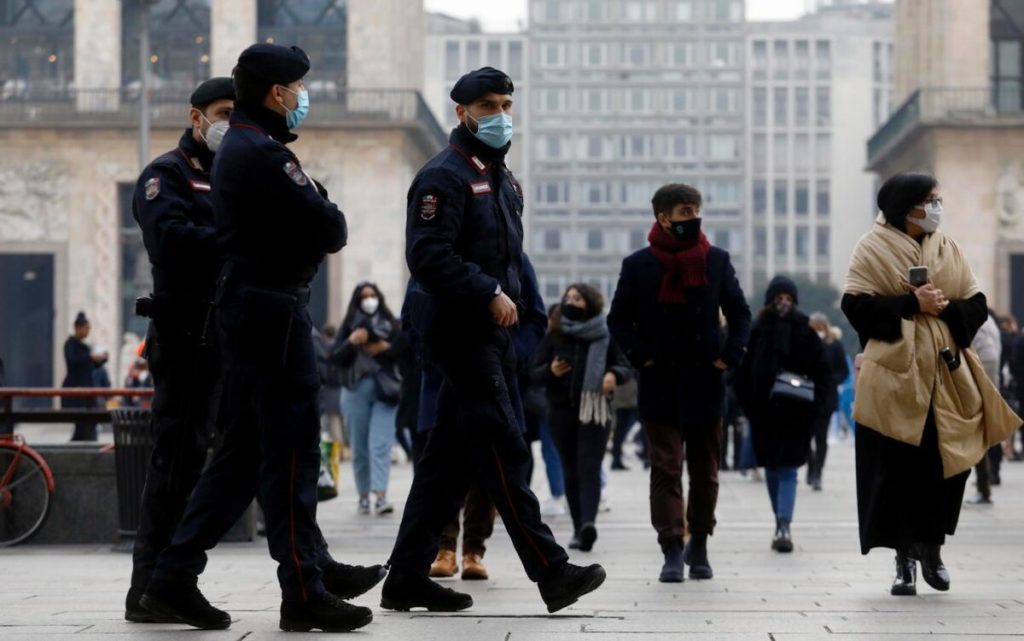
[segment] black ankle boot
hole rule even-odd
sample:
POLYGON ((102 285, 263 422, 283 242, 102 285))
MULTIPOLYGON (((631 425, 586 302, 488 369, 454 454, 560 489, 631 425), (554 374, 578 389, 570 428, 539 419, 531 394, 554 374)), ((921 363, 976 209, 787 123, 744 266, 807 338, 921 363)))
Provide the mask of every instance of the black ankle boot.
POLYGON ((446 588, 431 580, 425 575, 409 573, 392 567, 382 588, 381 608, 400 611, 408 611, 414 608, 424 608, 433 612, 455 612, 471 608, 474 602, 471 596, 446 588))
POLYGON ((791 553, 794 548, 791 537, 790 528, 790 522, 782 520, 777 520, 777 525, 775 534, 772 541, 771 548, 776 551, 782 553, 791 553))
POLYGON ((916 562, 907 552, 897 551, 896 558, 896 577, 891 589, 891 594, 897 596, 913 596, 917 595, 916 584, 917 565, 916 562))
POLYGON ((330 561, 322 569, 322 580, 326 590, 339 599, 346 600, 362 595, 371 589, 387 576, 387 572, 382 565, 364 566, 351 566, 334 561, 330 561))
POLYGON ((922 575, 927 584, 937 591, 948 591, 950 587, 950 576, 941 558, 940 552, 941 546, 934 544, 922 544, 916 544, 914 555, 921 563, 922 575))
POLYGON ((707 542, 708 534, 692 534, 690 540, 685 547, 683 557, 684 563, 690 566, 689 575, 689 579, 703 580, 713 578, 713 571, 708 560, 707 549, 707 542))
POLYGON ((681 542, 674 541, 667 544, 664 548, 664 563, 659 576, 659 581, 665 583, 680 583, 684 581, 685 577, 685 566, 683 558, 683 547, 681 542))
POLYGON ((594 564, 586 567, 576 566, 569 563, 565 563, 560 566, 549 571, 547 576, 538 582, 538 588, 550 614, 554 613, 574 603, 581 597, 595 590, 602 585, 606 578, 606 573, 600 565, 594 564))

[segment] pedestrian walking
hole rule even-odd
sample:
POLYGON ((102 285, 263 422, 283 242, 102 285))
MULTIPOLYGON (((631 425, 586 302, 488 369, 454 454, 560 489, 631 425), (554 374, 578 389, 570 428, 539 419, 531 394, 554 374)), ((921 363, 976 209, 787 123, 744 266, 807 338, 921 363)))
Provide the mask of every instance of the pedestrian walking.
POLYGON ((629 379, 631 374, 628 362, 609 333, 602 294, 591 285, 577 283, 569 286, 564 295, 554 328, 546 334, 533 359, 532 381, 546 387, 549 410, 549 421, 563 467, 567 498, 573 523, 573 535, 568 548, 590 552, 598 536, 596 521, 602 492, 601 471, 614 418, 610 401, 616 387, 629 379))
POLYGON ((353 293, 333 351, 332 361, 341 368, 342 382, 341 406, 352 447, 352 461, 360 513, 380 516, 392 513, 394 508, 387 498, 391 461, 391 453, 396 431, 396 413, 402 387, 397 363, 403 349, 400 324, 389 308, 382 293, 375 283, 364 282, 357 285, 353 293), (370 500, 371 491, 375 497, 372 506, 370 500))
POLYGON ((725 370, 740 365, 750 328, 750 312, 728 253, 711 245, 701 230, 701 193, 685 184, 670 184, 659 189, 651 201, 656 220, 648 236, 650 246, 624 259, 608 321, 612 335, 639 374, 638 401, 640 418, 647 437, 652 468, 650 486, 651 517, 665 560, 659 579, 665 583, 684 580, 684 557, 689 561, 691 578, 712 579, 713 571, 707 556, 707 541, 715 526, 725 370), (689 472, 689 501, 686 510, 681 487, 684 453, 689 472), (720 312, 724 312, 729 332, 723 342, 720 330, 720 312), (688 529, 691 537, 685 550, 682 545, 688 529))
MULTIPOLYGON (((62 388, 95 388, 95 370, 107 361, 107 355, 101 352, 96 352, 85 342, 91 331, 91 324, 84 312, 79 311, 74 321, 74 332, 65 342, 63 350, 66 369, 66 375, 62 383, 62 388)), ((97 432, 97 423, 93 421, 77 421, 70 441, 96 441, 98 437, 97 432)), ((75 398, 61 397, 61 407, 68 409, 86 409, 98 407, 97 398, 75 398)))
POLYGON ((340 600, 361 594, 383 579, 383 567, 350 567, 331 560, 316 521, 320 454, 319 377, 309 309, 309 286, 326 255, 340 250, 348 240, 345 218, 321 185, 309 177, 287 145, 298 138, 292 132, 309 113, 309 99, 302 80, 309 69, 309 59, 300 48, 258 43, 243 51, 232 74, 236 99, 227 130, 212 162, 210 183, 216 231, 207 234, 204 247, 215 242, 222 265, 213 294, 220 359, 224 372, 224 397, 220 407, 226 422, 222 444, 197 483, 169 546, 160 553, 140 605, 154 614, 206 629, 229 628, 231 615, 210 605, 196 585, 206 562, 206 554, 236 522, 258 494, 263 511, 270 554, 277 563, 282 596, 279 626, 284 630, 348 631, 369 624, 373 612, 340 600))
POLYGON ((520 319, 524 191, 504 162, 512 136, 513 83, 505 73, 487 66, 462 76, 451 92, 460 124, 451 134, 449 146, 428 162, 415 178, 408 194, 406 258, 411 273, 428 297, 430 309, 423 336, 426 355, 442 374, 437 424, 431 432, 413 482, 390 563, 391 570, 382 590, 382 607, 401 611, 421 606, 431 610, 454 611, 472 607, 472 597, 442 587, 427 578, 441 529, 457 512, 474 478, 480 482, 494 501, 529 578, 537 584, 550 613, 562 609, 600 586, 606 576, 599 564, 584 568, 573 566, 540 517, 538 501, 527 485, 532 459, 517 417, 521 412, 512 329, 520 319))
MULTIPOLYGON (((1000 363, 1002 349, 1000 331, 995 312, 989 309, 988 317, 975 336, 971 345, 981 362, 988 379, 998 388, 1000 363)), ((976 505, 992 505, 992 486, 997 486, 1001 484, 1000 471, 1004 445, 1000 443, 992 446, 974 467, 975 472, 977 493, 968 503, 976 505)))
POLYGON ((746 354, 736 376, 736 391, 750 424, 752 441, 758 463, 765 468, 766 484, 776 522, 771 548, 777 552, 788 553, 793 551, 791 527, 796 501, 799 467, 807 462, 811 437, 814 429, 828 413, 828 404, 834 396, 835 383, 824 354, 824 346, 806 316, 799 309, 799 293, 796 284, 786 276, 776 276, 769 285, 764 295, 764 306, 752 329, 746 354))
POLYGON ((823 486, 822 477, 828 450, 829 432, 833 417, 839 408, 839 386, 849 378, 850 372, 846 353, 839 338, 837 328, 833 327, 827 316, 819 311, 810 315, 810 326, 817 334, 823 345, 825 361, 829 368, 831 383, 824 391, 825 404, 824 411, 815 415, 811 444, 811 452, 808 460, 807 483, 816 491, 821 491, 823 486))
POLYGON ((331 353, 337 337, 338 329, 333 325, 328 324, 313 335, 317 351, 318 367, 321 381, 320 404, 322 431, 329 435, 331 441, 338 444, 339 460, 347 460, 350 444, 345 426, 341 409, 342 377, 340 369, 331 359, 331 353))
POLYGON ((626 440, 639 420, 639 415, 637 407, 638 402, 637 398, 638 390, 635 374, 631 372, 630 377, 627 381, 617 386, 613 393, 611 403, 614 416, 614 426, 612 438, 611 451, 612 460, 610 468, 614 471, 628 471, 629 467, 623 461, 623 448, 626 440))
POLYGON ((936 590, 949 590, 951 580, 940 553, 947 536, 955 533, 969 471, 991 445, 1002 441, 1022 424, 987 377, 971 342, 987 317, 987 302, 958 243, 941 231, 942 201, 937 180, 925 174, 899 174, 886 181, 876 199, 881 212, 871 230, 859 240, 853 255, 842 301, 842 309, 858 334, 865 351, 857 382, 854 416, 856 423, 856 472, 861 551, 865 554, 877 546, 896 550, 896 578, 891 591, 895 595, 916 594, 917 561, 921 562, 923 578, 936 590))

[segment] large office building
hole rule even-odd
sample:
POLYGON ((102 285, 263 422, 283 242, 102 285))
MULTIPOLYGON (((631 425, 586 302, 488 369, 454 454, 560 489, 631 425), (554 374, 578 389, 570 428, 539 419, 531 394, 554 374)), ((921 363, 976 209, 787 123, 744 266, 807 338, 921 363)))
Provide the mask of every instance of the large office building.
POLYGON ((797 20, 782 22, 752 22, 747 25, 747 116, 746 219, 749 254, 744 281, 757 293, 778 272, 841 289, 854 244, 874 219, 875 176, 866 170, 865 142, 888 116, 892 89, 892 5, 873 2, 834 2, 820 6, 816 12, 797 20))
POLYGON ((1013 0, 897 0, 895 7, 894 104, 898 107, 870 140, 867 149, 869 168, 883 178, 902 171, 925 171, 939 178, 945 203, 943 227, 963 248, 992 308, 1024 317, 1024 140, 1024 3, 1013 0))
POLYGON ((542 292, 548 301, 556 300, 568 284, 579 279, 596 285, 609 296, 615 288, 622 256, 645 246, 653 218, 650 201, 657 187, 670 182, 689 182, 703 190, 705 230, 712 242, 729 250, 741 269, 749 259, 744 220, 744 0, 537 0, 529 3, 528 105, 530 129, 527 193, 528 247, 537 266, 542 292))
POLYGON ((357 281, 376 280, 397 306, 407 277, 404 256, 405 193, 417 169, 446 143, 446 136, 422 98, 425 19, 421 0, 314 0, 298 2, 251 0, 18 0, 0 3, 0 143, 6 151, 0 161, 0 321, 0 357, 5 361, 8 385, 54 385, 65 375, 61 345, 80 309, 92 317, 94 343, 106 346, 114 358, 110 372, 116 382, 124 375, 118 348, 144 331, 146 321, 133 316, 134 297, 150 292, 149 267, 130 208, 131 194, 142 163, 174 147, 188 121, 188 97, 197 83, 213 75, 229 75, 240 51, 256 41, 299 45, 309 53, 313 65, 307 80, 313 107, 294 147, 309 174, 322 181, 349 218, 350 245, 326 263, 314 286, 313 312, 317 322, 337 322, 357 281), (145 65, 151 71, 150 141, 140 146, 140 70, 145 65), (149 10, 148 51, 140 50, 144 7, 149 10))

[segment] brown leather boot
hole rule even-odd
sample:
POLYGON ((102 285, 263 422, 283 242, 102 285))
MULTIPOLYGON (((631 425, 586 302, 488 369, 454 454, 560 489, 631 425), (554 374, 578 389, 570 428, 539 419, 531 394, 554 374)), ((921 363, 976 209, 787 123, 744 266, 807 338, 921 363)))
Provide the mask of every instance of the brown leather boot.
POLYGON ((475 553, 469 553, 463 555, 463 563, 462 580, 485 580, 489 579, 487 570, 482 561, 482 556, 475 553))
POLYGON ((441 578, 452 577, 458 572, 455 551, 451 550, 441 549, 438 554, 430 569, 429 576, 435 578, 441 578))

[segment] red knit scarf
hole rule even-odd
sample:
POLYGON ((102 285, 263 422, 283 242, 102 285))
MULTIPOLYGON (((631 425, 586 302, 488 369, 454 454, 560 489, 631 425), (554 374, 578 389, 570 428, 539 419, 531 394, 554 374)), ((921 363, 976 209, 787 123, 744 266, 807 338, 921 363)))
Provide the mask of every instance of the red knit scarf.
POLYGON ((707 270, 707 258, 711 245, 702 231, 697 240, 690 242, 680 241, 655 222, 648 236, 651 252, 664 268, 665 272, 661 285, 658 299, 660 303, 681 304, 686 302, 685 288, 708 285, 707 270))

